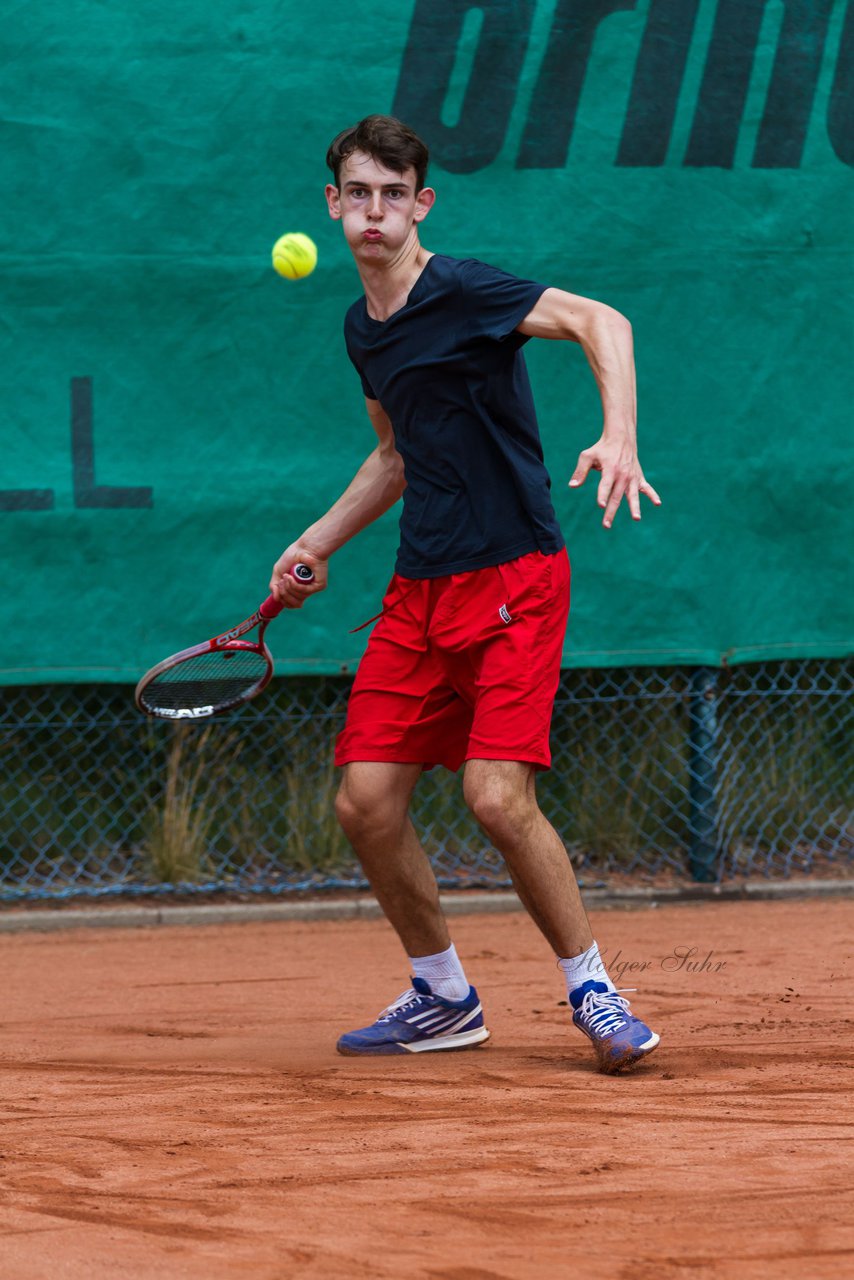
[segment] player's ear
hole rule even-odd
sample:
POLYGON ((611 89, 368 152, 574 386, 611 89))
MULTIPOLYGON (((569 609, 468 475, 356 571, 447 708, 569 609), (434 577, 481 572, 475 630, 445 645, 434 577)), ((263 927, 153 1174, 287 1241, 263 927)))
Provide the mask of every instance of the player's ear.
POLYGON ((416 196, 414 218, 417 223, 424 220, 435 202, 436 194, 434 189, 425 186, 416 196))
POLYGON ((325 188, 325 195, 328 207, 329 215, 333 220, 340 220, 342 215, 340 205, 340 192, 336 185, 331 184, 327 184, 325 188))

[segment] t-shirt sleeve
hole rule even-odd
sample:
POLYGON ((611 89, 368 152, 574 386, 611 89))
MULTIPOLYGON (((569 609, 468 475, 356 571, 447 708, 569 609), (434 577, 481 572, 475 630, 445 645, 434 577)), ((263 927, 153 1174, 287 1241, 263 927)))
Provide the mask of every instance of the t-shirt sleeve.
POLYGON ((364 395, 370 399, 378 399, 366 377, 351 342, 352 308, 345 317, 344 328, 344 337, 348 356, 360 378, 364 395))
POLYGON ((365 397, 374 400, 379 399, 369 383, 357 361, 348 350, 351 361, 359 376, 365 397))
MULTIPOLYGON (((531 311, 548 286, 529 280, 516 277, 474 259, 462 263, 460 282, 464 307, 471 329, 475 335, 500 341, 513 334, 517 326, 531 311)), ((516 335, 520 342, 525 340, 524 335, 516 335)))

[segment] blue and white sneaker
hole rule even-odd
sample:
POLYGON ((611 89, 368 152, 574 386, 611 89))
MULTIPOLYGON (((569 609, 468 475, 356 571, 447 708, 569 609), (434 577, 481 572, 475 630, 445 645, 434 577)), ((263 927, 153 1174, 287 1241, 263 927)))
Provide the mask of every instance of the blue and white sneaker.
POLYGON ((570 1002, 574 1010, 573 1023, 590 1038, 596 1051, 600 1070, 610 1075, 634 1063, 654 1050, 661 1038, 630 1012, 628 1001, 601 982, 589 980, 570 994, 570 1002))
POLYGON ((373 1025, 344 1034, 338 1041, 337 1050, 344 1055, 369 1055, 414 1053, 423 1051, 459 1049, 474 1046, 488 1039, 489 1033, 484 1024, 482 1009, 476 990, 471 986, 464 1000, 454 1001, 433 994, 427 981, 414 976, 411 987, 382 1013, 373 1025))

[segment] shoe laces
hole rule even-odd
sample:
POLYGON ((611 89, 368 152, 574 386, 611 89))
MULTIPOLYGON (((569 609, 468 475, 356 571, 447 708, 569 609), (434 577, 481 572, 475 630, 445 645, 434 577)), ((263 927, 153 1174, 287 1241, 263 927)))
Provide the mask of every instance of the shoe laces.
POLYGON ((579 1010, 580 1015, 589 1025, 591 1030, 598 1035, 608 1035, 614 1033, 628 1022, 629 1002, 618 991, 633 992, 637 989, 619 989, 611 992, 600 992, 588 991, 585 995, 579 1010))
POLYGON ((401 1012, 406 1009, 422 1002, 425 997, 410 987, 406 990, 379 1015, 377 1022, 383 1022, 390 1021, 401 1012))

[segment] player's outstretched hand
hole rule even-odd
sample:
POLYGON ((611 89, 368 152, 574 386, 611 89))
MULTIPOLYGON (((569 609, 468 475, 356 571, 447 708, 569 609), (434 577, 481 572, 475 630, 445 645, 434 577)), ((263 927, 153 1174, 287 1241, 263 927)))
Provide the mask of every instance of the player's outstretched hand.
POLYGON ((661 499, 653 487, 645 480, 634 445, 629 439, 607 439, 603 436, 594 446, 581 452, 569 486, 574 488, 582 485, 591 470, 599 471, 601 475, 597 493, 597 504, 604 509, 603 526, 607 529, 611 527, 614 517, 622 499, 626 496, 631 516, 635 520, 641 520, 640 495, 644 495, 656 506, 661 506, 661 499))
POLYGON ((286 608, 301 608, 309 596, 326 588, 328 579, 328 562, 320 558, 305 547, 301 542, 297 541, 287 548, 274 566, 269 588, 272 595, 286 608), (293 566, 299 563, 307 564, 314 573, 313 581, 306 583, 298 581, 291 573, 293 566))

